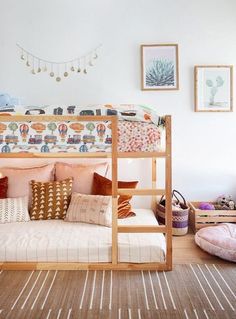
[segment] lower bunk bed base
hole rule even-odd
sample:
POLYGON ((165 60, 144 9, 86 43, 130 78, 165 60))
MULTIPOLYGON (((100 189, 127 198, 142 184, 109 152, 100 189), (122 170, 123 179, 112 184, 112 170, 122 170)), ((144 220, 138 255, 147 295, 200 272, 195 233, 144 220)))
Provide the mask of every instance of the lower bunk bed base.
MULTIPOLYGON (((0 270, 135 270, 151 270, 164 271, 172 270, 172 200, 171 177, 171 116, 165 116, 165 128, 166 132, 165 141, 165 152, 155 152, 154 154, 150 152, 139 152, 131 154, 128 152, 119 157, 130 158, 144 158, 149 157, 152 161, 152 185, 151 189, 126 189, 118 188, 118 181, 117 177, 118 163, 117 140, 118 140, 117 117, 111 116, 77 116, 69 120, 82 121, 111 121, 112 146, 112 150, 109 155, 102 153, 101 157, 111 157, 112 163, 112 253, 111 258, 112 262, 104 263, 54 262, 0 262, 0 270), (143 225, 118 226, 117 215, 118 195, 145 196, 152 196, 152 205, 155 212, 157 195, 165 195, 166 201, 166 222, 165 226, 147 227, 143 225), (166 235, 166 257, 165 262, 139 263, 130 263, 118 262, 118 234, 121 233, 161 233, 166 235), (165 158, 165 189, 157 189, 157 173, 156 158, 165 158)), ((66 117, 47 116, 43 117, 37 116, 14 116, 9 117, 2 117, 0 122, 5 122, 14 121, 19 122, 24 121, 41 121, 46 122, 67 120, 66 117)), ((77 153, 67 154, 49 154, 49 157, 73 157, 95 158, 99 157, 99 153, 77 153)), ((1 153, 0 157, 12 157, 14 158, 21 157, 22 154, 14 153, 1 153)), ((42 157, 42 153, 27 153, 22 156, 32 158, 42 157)))
POLYGON ((167 262, 165 263, 160 262, 152 263, 141 263, 143 264, 135 263, 119 263, 115 264, 109 263, 78 263, 74 262, 62 263, 45 263, 39 262, 41 263, 27 262, 5 262, 0 264, 0 270, 134 270, 151 270, 164 271, 168 271, 172 269, 172 265, 167 262))

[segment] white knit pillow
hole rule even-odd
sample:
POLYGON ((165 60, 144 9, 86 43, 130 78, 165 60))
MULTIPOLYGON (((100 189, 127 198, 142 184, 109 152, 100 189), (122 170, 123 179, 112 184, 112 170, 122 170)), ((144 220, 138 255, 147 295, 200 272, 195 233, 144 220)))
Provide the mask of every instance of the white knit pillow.
POLYGON ((66 214, 65 221, 72 222, 81 222, 101 225, 111 227, 112 221, 112 217, 111 198, 110 196, 94 195, 88 195, 77 193, 73 193, 72 195, 70 204, 66 214))
POLYGON ((26 222, 30 220, 29 216, 28 207, 28 196, 23 197, 13 198, 0 199, 0 223, 21 222, 26 222))

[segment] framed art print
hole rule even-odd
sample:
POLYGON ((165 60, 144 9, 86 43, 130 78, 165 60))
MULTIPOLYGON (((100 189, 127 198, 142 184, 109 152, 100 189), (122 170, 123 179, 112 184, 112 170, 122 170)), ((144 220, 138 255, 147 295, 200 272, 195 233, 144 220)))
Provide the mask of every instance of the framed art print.
POLYGON ((142 90, 179 90, 178 60, 178 44, 154 44, 152 45, 141 45, 141 61, 142 83, 142 90))
POLYGON ((195 112, 233 112, 233 66, 229 65, 207 65, 205 66, 195 66, 194 70, 195 96, 195 112))

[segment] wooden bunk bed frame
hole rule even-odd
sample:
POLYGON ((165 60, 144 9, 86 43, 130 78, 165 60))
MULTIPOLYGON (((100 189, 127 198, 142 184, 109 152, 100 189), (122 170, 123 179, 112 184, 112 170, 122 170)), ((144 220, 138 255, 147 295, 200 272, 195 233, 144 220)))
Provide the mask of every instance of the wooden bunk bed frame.
POLYGON ((0 269, 13 270, 108 270, 172 270, 172 206, 171 199, 172 195, 171 152, 171 116, 165 116, 165 151, 161 152, 118 152, 117 149, 118 142, 117 129, 118 120, 116 116, 57 116, 51 115, 45 116, 16 115, 18 116, 0 116, 0 122, 32 122, 36 121, 45 122, 79 121, 77 122, 91 121, 98 122, 107 121, 111 122, 112 144, 112 152, 78 153, 0 153, 0 159, 3 158, 111 158, 112 164, 112 262, 108 263, 79 263, 75 262, 63 263, 56 263, 52 262, 48 263, 36 262, 8 262, 0 263, 0 269), (166 255, 165 262, 137 263, 130 263, 118 262, 118 233, 161 233, 165 234, 166 242, 166 255), (152 208, 155 213, 156 207, 156 196, 165 195, 166 199, 166 221, 165 225, 118 225, 117 218, 117 203, 118 195, 125 195, 152 196, 152 208), (152 161, 152 187, 149 189, 118 189, 117 177, 118 161, 119 158, 150 158, 152 161), (165 158, 165 189, 157 189, 157 158, 165 158))

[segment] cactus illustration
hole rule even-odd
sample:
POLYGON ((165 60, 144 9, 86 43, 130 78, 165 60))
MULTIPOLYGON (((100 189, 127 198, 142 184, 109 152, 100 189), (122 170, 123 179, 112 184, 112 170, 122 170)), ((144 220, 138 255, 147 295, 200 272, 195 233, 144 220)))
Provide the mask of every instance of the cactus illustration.
POLYGON ((215 103, 215 97, 218 91, 218 88, 223 86, 224 82, 224 81, 221 76, 217 76, 215 82, 216 82, 214 86, 214 82, 210 79, 207 79, 206 81, 206 85, 211 88, 210 91, 211 95, 210 96, 210 100, 209 104, 213 106, 215 103))
POLYGON ((154 59, 150 66, 147 68, 146 75, 146 84, 149 86, 173 86, 174 84, 174 63, 171 61, 164 59, 154 59))

